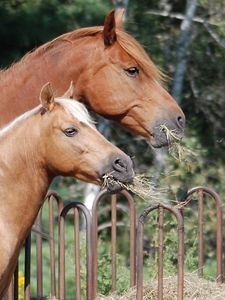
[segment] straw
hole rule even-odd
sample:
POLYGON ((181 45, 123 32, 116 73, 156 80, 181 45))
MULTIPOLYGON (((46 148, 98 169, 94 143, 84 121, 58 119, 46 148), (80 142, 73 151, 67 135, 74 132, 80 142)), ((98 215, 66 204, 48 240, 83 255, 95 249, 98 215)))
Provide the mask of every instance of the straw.
MULTIPOLYGON (((195 275, 191 274, 186 274, 184 281, 184 300, 225 300, 225 284, 220 284, 200 278, 195 275)), ((177 300, 177 276, 169 276, 163 280, 164 289, 163 290, 164 293, 163 298, 165 300, 177 300)), ((144 285, 143 290, 143 300, 158 300, 158 283, 156 280, 144 285)), ((136 288, 132 288, 122 295, 117 295, 119 294, 114 293, 108 296, 103 296, 99 295, 96 300, 136 300, 136 288)))
POLYGON ((171 130, 165 125, 160 125, 160 130, 164 132, 166 136, 168 142, 168 146, 169 152, 172 157, 180 162, 184 162, 188 165, 191 156, 192 159, 197 157, 197 153, 188 148, 181 144, 181 139, 175 132, 175 130, 171 130))
POLYGON ((122 188, 132 192, 143 200, 148 201, 155 202, 159 203, 163 201, 163 194, 167 193, 166 192, 166 189, 160 189, 156 187, 155 183, 152 182, 150 177, 149 177, 145 175, 135 175, 135 176, 132 183, 123 183, 120 181, 113 178, 112 173, 108 173, 103 176, 103 184, 102 186, 103 188, 115 183, 119 184, 122 188))

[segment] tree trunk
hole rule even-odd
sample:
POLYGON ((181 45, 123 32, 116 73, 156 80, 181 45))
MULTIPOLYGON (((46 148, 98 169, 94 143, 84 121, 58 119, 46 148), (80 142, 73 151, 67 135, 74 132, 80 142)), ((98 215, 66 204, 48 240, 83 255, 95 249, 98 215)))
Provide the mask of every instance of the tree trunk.
POLYGON ((197 4, 197 0, 187 0, 185 16, 181 24, 181 31, 178 43, 177 56, 177 60, 174 78, 174 83, 172 89, 172 94, 173 96, 177 101, 179 104, 181 101, 181 96, 183 87, 183 83, 186 70, 187 57, 187 53, 192 22, 196 12, 197 4))

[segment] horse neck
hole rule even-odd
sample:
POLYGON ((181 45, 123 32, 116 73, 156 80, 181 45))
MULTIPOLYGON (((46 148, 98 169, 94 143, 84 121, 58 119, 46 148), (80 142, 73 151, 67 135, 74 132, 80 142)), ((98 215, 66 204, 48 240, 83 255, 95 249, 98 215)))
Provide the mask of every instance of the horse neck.
MULTIPOLYGON (((20 240, 23 240, 32 225, 38 211, 41 206, 51 180, 43 166, 42 158, 40 157, 38 141, 33 135, 36 131, 30 122, 26 122, 27 129, 24 131, 25 124, 21 124, 17 127, 16 125, 10 133, 10 134, 5 133, 0 140, 1 153, 0 156, 0 193, 1 197, 0 214, 0 223, 2 222, 10 225, 7 229, 7 234, 10 233, 9 236, 21 236, 20 240)), ((0 233, 2 227, 0 225, 0 233)))
POLYGON ((92 53, 91 49, 93 49, 94 45, 93 40, 97 37, 84 37, 76 41, 72 42, 63 40, 55 44, 54 47, 50 47, 43 51, 38 51, 38 49, 30 54, 7 70, 0 73, 0 88, 1 92, 0 111, 2 112, 0 120, 0 126, 4 125, 19 115, 39 104, 39 95, 41 88, 46 82, 50 82, 56 92, 57 96, 61 96, 69 86, 72 79, 75 82, 76 88, 83 71, 87 69, 92 53))
POLYGON ((0 233, 1 238, 0 243, 1 254, 0 261, 0 281, 2 285, 0 288, 0 297, 7 285, 8 281, 13 271, 19 252, 19 250, 29 231, 41 206, 51 180, 43 166, 42 159, 39 152, 38 141, 34 136, 39 134, 34 125, 28 119, 17 126, 14 126, 10 132, 7 132, 0 137, 0 145, 1 149, 0 158, 0 233), (27 130, 24 130, 26 122, 27 130))

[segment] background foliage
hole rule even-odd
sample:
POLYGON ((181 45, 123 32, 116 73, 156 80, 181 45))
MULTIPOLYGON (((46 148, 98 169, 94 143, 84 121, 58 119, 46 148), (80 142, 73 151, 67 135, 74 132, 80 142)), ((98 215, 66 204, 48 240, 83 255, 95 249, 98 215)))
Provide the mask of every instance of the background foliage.
MULTIPOLYGON (((138 173, 144 172, 154 177, 158 184, 169 188, 168 198, 173 200, 178 198, 186 189, 198 185, 205 185, 211 187, 220 194, 221 198, 225 198, 225 187, 224 183, 225 173, 225 130, 224 126, 225 114, 225 21, 225 0, 198 0, 196 14, 193 20, 190 33, 188 37, 188 49, 185 57, 186 66, 182 93, 179 102, 186 115, 187 123, 186 135, 184 143, 196 153, 198 158, 192 157, 188 164, 178 162, 167 155, 165 150, 152 151, 144 141, 123 130, 118 130, 118 125, 110 121, 105 121, 97 116, 99 129, 112 141, 132 156, 138 173)), ((104 17, 109 10, 116 6, 127 6, 125 29, 142 43, 154 62, 172 79, 168 81, 168 89, 171 93, 174 85, 173 77, 177 66, 177 56, 181 31, 181 24, 186 8, 191 0, 138 0, 123 1, 87 0, 0 0, 0 18, 1 22, 0 31, 0 68, 6 68, 19 59, 28 51, 65 32, 81 27, 103 24, 104 17)), ((82 195, 84 185, 75 183, 67 179, 55 181, 53 187, 58 189, 64 198, 75 199, 82 195)), ((104 283, 102 287, 104 294, 111 289, 106 277, 109 272, 106 262, 110 260, 109 254, 104 254, 100 262, 105 268, 100 274, 104 283)), ((196 256, 196 241, 192 241, 187 259, 188 270, 196 269, 196 262, 191 257, 196 256)), ((209 224, 206 229, 209 241, 212 247, 208 249, 208 257, 213 256, 214 240, 213 234, 209 234, 212 229, 209 224)), ((168 236, 167 247, 169 255, 169 262, 174 261, 171 245, 174 244, 174 235, 168 236)), ((137 200, 137 206, 139 213, 148 204, 137 200)), ((191 236, 194 226, 190 224, 187 236, 191 236)), ((189 212, 190 216, 196 214, 196 209, 189 212)), ((102 234, 102 240, 106 241, 107 234, 102 234)), ((214 219, 213 214, 207 217, 214 219)), ((168 263, 170 271, 173 267, 168 263)), ((123 257, 127 255, 126 250, 123 257)), ((122 273, 126 273, 123 269, 122 273)))

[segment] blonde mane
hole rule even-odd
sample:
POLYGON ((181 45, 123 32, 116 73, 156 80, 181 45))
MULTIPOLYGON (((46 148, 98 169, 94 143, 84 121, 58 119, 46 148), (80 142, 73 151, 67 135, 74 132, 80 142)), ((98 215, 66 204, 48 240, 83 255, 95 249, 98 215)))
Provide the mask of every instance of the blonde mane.
MULTIPOLYGON (((134 59, 148 77, 152 78, 158 81, 163 81, 166 77, 157 67, 152 61, 147 54, 144 49, 132 36, 125 32, 120 30, 116 30, 117 36, 117 41, 123 50, 134 59)), ((82 38, 95 36, 99 34, 102 34, 103 30, 103 26, 97 26, 95 27, 90 27, 78 29, 68 33, 66 33, 56 38, 51 41, 46 43, 38 48, 26 54, 21 61, 26 61, 32 56, 41 56, 47 51, 55 47, 60 44, 65 43, 69 43, 71 44, 76 41, 82 38)))
POLYGON ((89 114, 88 111, 84 105, 76 100, 72 99, 61 98, 57 98, 56 97, 55 102, 59 103, 62 107, 76 119, 77 119, 81 122, 86 124, 90 126, 93 126, 95 122, 93 120, 89 114))
MULTIPOLYGON (((71 114, 74 118, 79 120, 79 121, 88 125, 93 128, 95 122, 93 121, 84 105, 76 100, 72 99, 60 98, 55 98, 55 102, 60 104, 64 109, 67 113, 71 114)), ((1 137, 16 126, 18 126, 22 121, 26 120, 32 116, 39 113, 43 110, 43 106, 39 105, 38 106, 29 111, 28 111, 21 115, 16 118, 8 124, 2 128, 0 130, 0 137, 1 137)))

